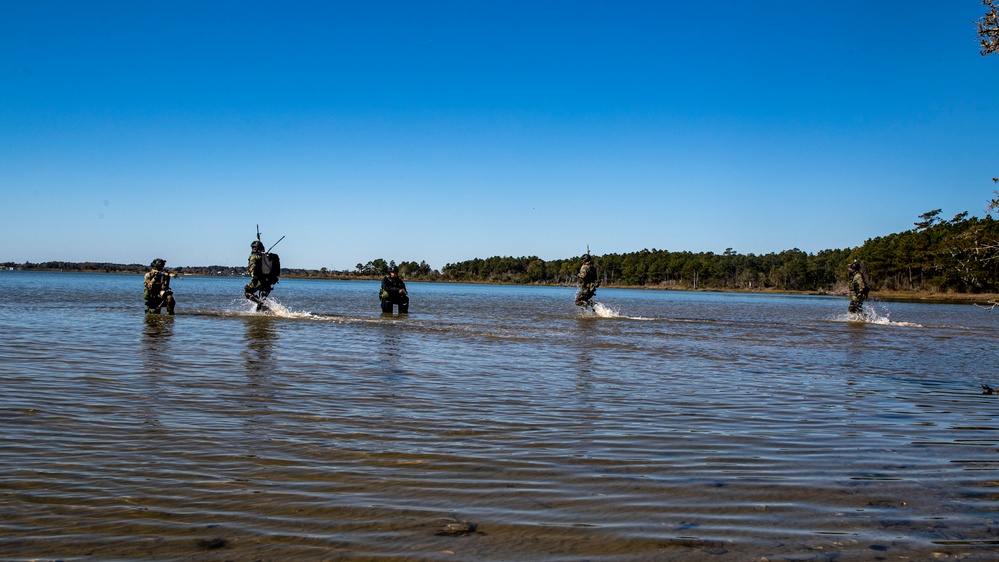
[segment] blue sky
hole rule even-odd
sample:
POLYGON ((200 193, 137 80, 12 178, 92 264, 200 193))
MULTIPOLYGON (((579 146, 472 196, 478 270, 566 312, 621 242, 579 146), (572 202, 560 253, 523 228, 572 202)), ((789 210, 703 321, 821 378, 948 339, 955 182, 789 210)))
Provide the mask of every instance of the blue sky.
POLYGON ((999 171, 995 126, 999 119, 999 56, 980 57, 973 23, 985 12, 978 0, 711 2, 475 2, 31 1, 0 0, 0 194, 3 198, 0 261, 102 261, 144 264, 163 256, 171 266, 244 264, 258 223, 268 245, 286 236, 277 248, 286 267, 348 269, 373 259, 426 261, 435 268, 474 257, 535 255, 551 260, 579 255, 588 244, 595 255, 651 249, 753 253, 855 247, 872 237, 908 230, 925 211, 942 208, 945 219, 964 211, 982 217, 999 171))

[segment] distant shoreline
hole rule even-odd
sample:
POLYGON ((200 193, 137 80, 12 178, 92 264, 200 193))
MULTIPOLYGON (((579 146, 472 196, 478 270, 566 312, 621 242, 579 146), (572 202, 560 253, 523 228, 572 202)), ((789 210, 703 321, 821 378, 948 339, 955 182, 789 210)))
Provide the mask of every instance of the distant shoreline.
MULTIPOLYGON (((989 306, 999 302, 999 293, 963 293, 928 291, 877 291, 871 293, 869 300, 941 304, 969 304, 989 306)), ((766 288, 762 289, 731 289, 717 288, 689 289, 659 286, 625 285, 601 285, 605 289, 650 290, 657 291, 738 293, 755 294, 833 296, 846 298, 848 295, 831 291, 797 291, 766 288)), ((489 285, 532 286, 553 286, 574 287, 571 285, 463 280, 425 279, 410 279, 414 282, 489 285)), ((352 281, 380 281, 382 276, 328 274, 324 276, 289 275, 281 277, 293 279, 352 281)), ((48 268, 33 268, 29 270, 14 269, 14 271, 92 273, 111 274, 144 274, 146 269, 107 271, 92 269, 67 270, 48 268)), ((191 273, 182 273, 182 277, 248 277, 248 275, 210 275, 191 273)))

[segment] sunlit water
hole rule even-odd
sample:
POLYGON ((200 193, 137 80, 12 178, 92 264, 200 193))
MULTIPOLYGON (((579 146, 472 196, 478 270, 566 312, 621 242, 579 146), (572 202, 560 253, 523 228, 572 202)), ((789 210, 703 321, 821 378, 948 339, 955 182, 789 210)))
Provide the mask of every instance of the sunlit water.
POLYGON ((845 298, 599 289, 592 311, 573 307, 574 289, 409 283, 412 302, 409 316, 380 314, 376 283, 284 279, 276 286, 272 314, 256 314, 240 294, 246 279, 189 277, 174 282, 177 316, 144 316, 138 275, 0 272, 0 558, 7 560, 764 560, 996 560, 999 556, 999 396, 982 394, 981 384, 997 385, 999 314, 971 306, 869 302, 867 318, 850 317, 845 298), (475 523, 474 531, 453 532, 455 522, 475 523))

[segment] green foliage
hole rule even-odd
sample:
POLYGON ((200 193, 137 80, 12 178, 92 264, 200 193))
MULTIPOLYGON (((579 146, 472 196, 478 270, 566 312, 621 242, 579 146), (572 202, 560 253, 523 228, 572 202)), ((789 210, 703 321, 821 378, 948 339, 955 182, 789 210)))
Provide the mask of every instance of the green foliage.
MULTIPOLYGON (((621 254, 607 254, 595 257, 602 285, 643 286, 682 289, 751 289, 770 288, 792 290, 816 290, 831 287, 837 280, 838 269, 845 271, 849 250, 830 250, 811 255, 796 249, 761 256, 739 254, 729 249, 723 254, 680 252, 644 249, 637 252, 621 254)), ((441 271, 442 279, 458 281, 530 283, 543 284, 574 284, 581 262, 579 258, 547 261, 532 257, 498 257, 448 264, 441 271)))
MULTIPOLYGON (((869 279, 876 289, 970 292, 999 292, 999 222, 989 217, 980 219, 961 212, 949 221, 939 219, 940 209, 922 214, 912 230, 867 240, 860 248, 824 250, 813 255, 796 248, 766 255, 740 254, 728 247, 723 254, 678 252, 654 249, 622 254, 606 254, 594 258, 600 273, 602 285, 637 286, 683 289, 752 290, 765 289, 820 292, 841 290, 847 279, 847 265, 854 259, 864 261, 869 279)), ((441 279, 455 281, 555 284, 574 284, 582 260, 574 258, 546 262, 535 257, 497 257, 446 264, 441 271, 441 279)))
POLYGON ((383 258, 379 258, 363 264, 357 263, 353 276, 370 277, 374 277, 387 275, 389 268, 393 266, 398 266, 400 277, 414 279, 432 279, 439 274, 436 272, 424 261, 418 263, 414 261, 402 261, 397 264, 394 260, 387 262, 383 258))
POLYGON ((857 257, 866 262, 873 277, 882 288, 894 290, 926 290, 968 292, 995 292, 999 286, 999 223, 987 215, 983 220, 976 217, 968 218, 966 213, 961 213, 949 221, 938 220, 928 227, 868 240, 857 252, 857 257))
POLYGON ((999 10, 992 0, 983 0, 982 4, 988 8, 984 16, 977 21, 978 31, 978 36, 980 40, 980 54, 983 56, 990 54, 999 54, 999 10))

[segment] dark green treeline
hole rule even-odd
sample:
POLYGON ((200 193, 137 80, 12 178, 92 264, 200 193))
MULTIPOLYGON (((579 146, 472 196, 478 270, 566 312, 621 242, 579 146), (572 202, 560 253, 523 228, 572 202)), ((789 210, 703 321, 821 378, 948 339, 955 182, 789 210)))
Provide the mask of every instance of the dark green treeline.
MULTIPOLYGON (((643 286, 683 289, 767 289, 797 291, 843 291, 847 278, 847 265, 856 258, 863 263, 868 277, 875 289, 901 291, 996 292, 999 288, 999 220, 968 218, 965 212, 948 221, 939 219, 937 210, 924 214, 913 230, 867 240, 860 248, 821 251, 813 255, 797 249, 761 255, 738 253, 730 248, 720 254, 710 252, 694 253, 649 249, 623 254, 606 254, 594 257, 604 285, 643 286)), ((477 259, 446 265, 439 273, 443 279, 460 281, 565 284, 574 283, 581 261, 578 257, 547 262, 533 256, 477 259)))
MULTIPOLYGON (((850 249, 826 250, 813 254, 796 249, 760 255, 739 253, 730 248, 719 254, 711 252, 692 253, 652 249, 622 254, 606 254, 594 256, 603 285, 636 286, 682 289, 755 290, 841 292, 845 290, 847 265, 856 258, 861 261, 874 290, 959 292, 964 293, 999 292, 999 222, 988 216, 981 219, 962 213, 949 220, 939 219, 940 209, 923 214, 912 230, 867 240, 862 246, 850 249)), ((398 265, 401 275, 408 280, 564 285, 573 285, 582 260, 578 256, 548 261, 535 257, 495 257, 446 264, 439 272, 422 261, 389 261, 379 258, 357 266, 353 271, 298 269, 283 269, 283 276, 315 278, 377 278, 387 273, 389 266, 398 265)), ((76 271, 143 272, 149 268, 141 264, 47 262, 39 264, 0 263, 4 268, 76 271)), ((195 275, 246 276, 246 267, 221 266, 176 267, 175 272, 195 275)))
MULTIPOLYGON (((638 252, 594 256, 602 285, 647 286, 681 289, 747 289, 770 288, 786 290, 813 290, 830 287, 837 281, 837 265, 844 263, 851 252, 844 250, 830 250, 814 255, 795 249, 776 254, 756 255, 741 255, 730 249, 723 254, 682 252, 644 249, 638 252)), ((449 264, 441 272, 441 276, 455 280, 550 284, 573 284, 582 262, 580 258, 546 261, 533 257, 496 257, 449 264)))

